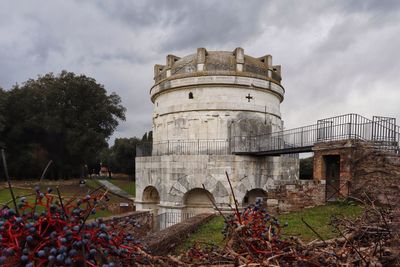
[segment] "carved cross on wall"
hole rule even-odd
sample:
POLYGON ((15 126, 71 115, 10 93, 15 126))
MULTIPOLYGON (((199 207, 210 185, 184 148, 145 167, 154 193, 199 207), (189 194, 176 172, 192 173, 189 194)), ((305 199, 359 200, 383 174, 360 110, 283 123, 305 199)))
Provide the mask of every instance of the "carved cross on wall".
POLYGON ((252 98, 253 100, 253 98, 250 94, 249 92, 248 96, 244 97, 248 99, 248 101, 249 103, 252 98))

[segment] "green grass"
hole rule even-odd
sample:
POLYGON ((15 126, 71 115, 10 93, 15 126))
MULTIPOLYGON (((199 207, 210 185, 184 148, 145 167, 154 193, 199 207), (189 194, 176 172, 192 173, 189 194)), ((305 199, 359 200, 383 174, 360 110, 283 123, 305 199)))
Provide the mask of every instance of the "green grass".
MULTIPOLYGON (((120 188, 124 191, 126 192, 133 197, 135 197, 136 193, 135 182, 133 181, 123 180, 107 179, 107 181, 111 182, 111 183, 120 188)), ((87 179, 86 182, 87 186, 94 188, 101 186, 97 179, 87 179)))
MULTIPOLYGON (((4 189, 0 189, 0 203, 4 204, 11 200, 12 200, 11 194, 8 188, 2 188, 4 189)), ((19 189, 13 188, 13 191, 16 198, 20 196, 27 195, 35 192, 32 190, 19 189)), ((33 195, 32 197, 27 197, 28 200, 34 199, 33 195)))
POLYGON ((103 210, 97 209, 95 214, 90 215, 88 219, 94 219, 99 218, 112 216, 113 214, 112 212, 107 210, 103 210))
POLYGON ((301 211, 280 215, 279 219, 282 224, 288 221, 288 226, 283 229, 283 234, 286 236, 297 236, 304 241, 310 241, 319 238, 302 222, 302 218, 318 233, 325 239, 337 237, 338 233, 335 232, 333 227, 329 224, 333 215, 340 215, 349 218, 355 218, 361 214, 363 209, 359 205, 343 202, 336 202, 338 203, 333 203, 308 209, 305 209, 301 211))
POLYGON ((93 189, 100 187, 102 185, 95 179, 86 179, 85 181, 87 186, 93 189))
MULTIPOLYGON (((354 218, 358 216, 362 213, 362 207, 354 204, 343 202, 337 202, 322 206, 306 209, 300 211, 279 215, 278 218, 282 225, 286 222, 288 222, 288 226, 283 228, 282 233, 282 237, 295 236, 306 242, 319 238, 302 222, 301 217, 316 231, 325 239, 333 238, 338 236, 333 227, 329 224, 332 216, 336 214, 349 218, 354 218)), ((215 217, 209 222, 203 225, 195 232, 191 235, 176 249, 176 253, 179 253, 192 246, 196 241, 214 244, 221 246, 225 245, 223 238, 222 230, 224 225, 223 217, 215 217)))
POLYGON ((222 231, 224 224, 224 219, 220 216, 212 218, 208 223, 202 225, 182 243, 176 248, 176 254, 180 254, 180 253, 185 251, 192 246, 196 241, 200 242, 200 246, 202 243, 213 244, 218 246, 222 246, 225 244, 223 239, 224 237, 221 231, 222 231))
POLYGON ((129 194, 133 197, 135 197, 136 191, 135 186, 135 182, 133 181, 123 180, 119 180, 109 179, 111 180, 107 180, 112 183, 116 186, 120 188, 129 194))

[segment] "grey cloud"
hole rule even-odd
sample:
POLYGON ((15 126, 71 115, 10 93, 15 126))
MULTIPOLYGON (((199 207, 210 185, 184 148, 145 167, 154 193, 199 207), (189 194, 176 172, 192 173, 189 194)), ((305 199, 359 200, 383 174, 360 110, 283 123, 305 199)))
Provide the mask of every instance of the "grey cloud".
POLYGON ((205 47, 210 50, 232 50, 237 46, 242 46, 247 54, 254 56, 273 54, 275 64, 281 64, 283 69, 283 83, 286 89, 286 97, 282 105, 282 112, 287 128, 313 122, 319 118, 350 112, 396 116, 400 121, 400 110, 393 99, 400 99, 398 86, 400 82, 398 52, 400 45, 400 2, 395 0, 335 1, 282 1, 182 0, 134 0, 81 2, 77 1, 39 0, 23 3, 2 0, 0 11, 0 86, 10 89, 11 85, 50 71, 57 73, 64 69, 93 77, 110 91, 115 91, 122 97, 123 103, 128 109, 126 122, 122 122, 112 139, 118 137, 140 136, 151 128, 151 118, 152 104, 149 98, 149 90, 152 85, 153 64, 164 63, 166 54, 174 53, 180 56, 195 52, 197 47, 205 47))

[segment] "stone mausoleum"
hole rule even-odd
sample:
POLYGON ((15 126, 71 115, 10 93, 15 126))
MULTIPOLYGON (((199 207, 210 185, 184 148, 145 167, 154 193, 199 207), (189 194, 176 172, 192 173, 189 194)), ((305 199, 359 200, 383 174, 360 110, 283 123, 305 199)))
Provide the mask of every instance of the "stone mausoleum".
POLYGON ((280 105, 284 99, 285 90, 281 84, 281 66, 272 64, 272 56, 268 55, 256 58, 245 54, 243 48, 237 48, 233 51, 208 51, 204 48, 198 48, 196 53, 181 57, 170 55, 166 56, 166 65, 154 65, 154 84, 150 90, 150 98, 154 105, 153 118, 153 143, 137 148, 136 167, 136 209, 155 209, 158 213, 171 212, 200 212, 212 209, 210 198, 222 209, 227 209, 233 204, 233 198, 225 172, 229 174, 237 200, 242 206, 254 202, 259 198, 266 198, 269 190, 298 179, 299 165, 297 156, 253 156, 236 153, 237 145, 243 138, 280 131, 283 127, 280 109, 280 105))

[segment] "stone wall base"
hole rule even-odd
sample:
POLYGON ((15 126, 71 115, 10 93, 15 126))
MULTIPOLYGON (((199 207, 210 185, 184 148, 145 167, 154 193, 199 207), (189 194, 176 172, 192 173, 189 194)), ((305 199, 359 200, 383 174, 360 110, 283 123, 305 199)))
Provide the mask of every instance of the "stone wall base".
POLYGON ((311 180, 300 180, 295 183, 281 185, 277 188, 268 192, 268 198, 265 204, 269 211, 273 213, 278 213, 301 210, 302 209, 316 206, 325 204, 325 183, 311 180))

